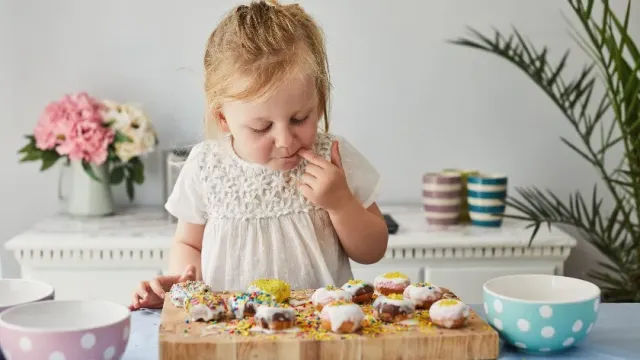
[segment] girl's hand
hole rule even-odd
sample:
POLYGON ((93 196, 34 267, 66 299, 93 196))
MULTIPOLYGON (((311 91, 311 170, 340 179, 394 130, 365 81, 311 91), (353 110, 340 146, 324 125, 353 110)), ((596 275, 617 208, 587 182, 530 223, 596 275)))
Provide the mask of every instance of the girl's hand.
POLYGON ((169 291, 174 284, 189 280, 196 280, 196 268, 192 265, 188 265, 181 275, 165 275, 157 277, 150 282, 146 281, 143 281, 133 295, 133 301, 129 308, 132 311, 142 308, 161 308, 164 302, 165 293, 169 291))
POLYGON ((312 203, 323 208, 329 212, 338 212, 344 207, 356 199, 348 187, 339 152, 338 142, 333 142, 331 150, 331 162, 324 159, 307 149, 301 149, 298 153, 302 158, 307 159, 309 163, 306 167, 306 172, 301 176, 299 188, 302 194, 312 203))

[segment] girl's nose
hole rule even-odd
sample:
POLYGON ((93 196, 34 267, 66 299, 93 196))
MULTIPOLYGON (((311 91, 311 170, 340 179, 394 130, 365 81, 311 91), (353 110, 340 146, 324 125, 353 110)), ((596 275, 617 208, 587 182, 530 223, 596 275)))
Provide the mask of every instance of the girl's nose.
POLYGON ((282 129, 278 131, 277 132, 275 136, 275 143, 276 147, 281 148, 287 148, 291 146, 293 142, 293 135, 289 129, 282 129))

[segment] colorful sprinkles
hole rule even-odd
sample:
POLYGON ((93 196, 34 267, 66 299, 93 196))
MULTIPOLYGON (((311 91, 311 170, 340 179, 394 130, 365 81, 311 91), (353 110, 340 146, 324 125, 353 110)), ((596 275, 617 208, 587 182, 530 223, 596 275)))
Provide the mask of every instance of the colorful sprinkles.
MULTIPOLYGON (((361 337, 377 337, 387 334, 401 333, 415 329, 424 333, 432 333, 440 328, 431 323, 428 310, 417 310, 413 318, 413 322, 403 323, 385 323, 375 319, 373 315, 372 301, 361 305, 365 317, 361 329, 352 334, 338 334, 321 328, 321 321, 319 314, 311 304, 306 302, 298 306, 292 306, 296 311, 296 322, 294 326, 295 331, 285 332, 286 335, 298 338, 312 340, 322 340, 345 339, 361 337)), ((184 337, 200 331, 196 326, 203 326, 200 336, 219 336, 223 335, 267 339, 277 339, 281 334, 258 331, 254 318, 236 319, 231 314, 224 321, 194 322, 184 321, 189 327, 182 330, 184 337)), ((265 301, 269 301, 267 294, 259 293, 232 293, 232 295, 265 301)), ((345 300, 335 300, 328 306, 338 306, 352 303, 345 300)), ((210 301, 217 298, 209 295, 204 297, 210 301)), ((219 297, 228 301, 228 294, 219 297)), ((290 307, 286 304, 278 304, 279 307, 290 307)), ((391 298, 402 295, 396 294, 387 296, 391 298)), ((454 304, 458 300, 451 299, 454 304)), ((201 295, 194 298, 201 298, 201 295)))

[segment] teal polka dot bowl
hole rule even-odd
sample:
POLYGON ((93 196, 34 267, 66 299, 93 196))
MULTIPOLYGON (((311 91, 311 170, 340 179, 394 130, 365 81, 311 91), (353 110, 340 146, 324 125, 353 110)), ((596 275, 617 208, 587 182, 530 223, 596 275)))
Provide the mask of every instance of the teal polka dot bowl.
POLYGON ((532 274, 530 275, 516 275, 500 277, 487 281, 483 286, 484 309, 488 323, 498 332, 505 342, 524 352, 535 354, 547 354, 560 352, 577 345, 588 336, 596 322, 599 308, 601 291, 595 284, 579 279, 561 276, 532 274))

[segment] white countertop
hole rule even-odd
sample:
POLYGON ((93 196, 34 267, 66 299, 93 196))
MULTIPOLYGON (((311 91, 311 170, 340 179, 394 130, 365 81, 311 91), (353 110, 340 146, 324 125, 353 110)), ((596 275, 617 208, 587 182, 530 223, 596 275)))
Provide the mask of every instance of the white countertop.
MULTIPOLYGON (((16 236, 5 244, 5 248, 10 251, 22 249, 75 249, 80 248, 103 249, 167 249, 171 243, 175 225, 162 207, 131 207, 123 210, 112 216, 95 218, 72 218, 64 214, 57 215, 36 224, 30 229, 16 236)), ((388 213, 399 223, 399 232, 389 237, 389 248, 417 248, 485 247, 498 246, 527 247, 532 230, 525 228, 526 223, 507 219, 501 228, 483 228, 468 226, 457 226, 446 228, 439 228, 427 225, 421 206, 381 206, 383 212, 388 213)), ((552 227, 550 232, 546 226, 542 225, 531 247, 546 246, 575 246, 576 240, 560 230, 552 227)))

